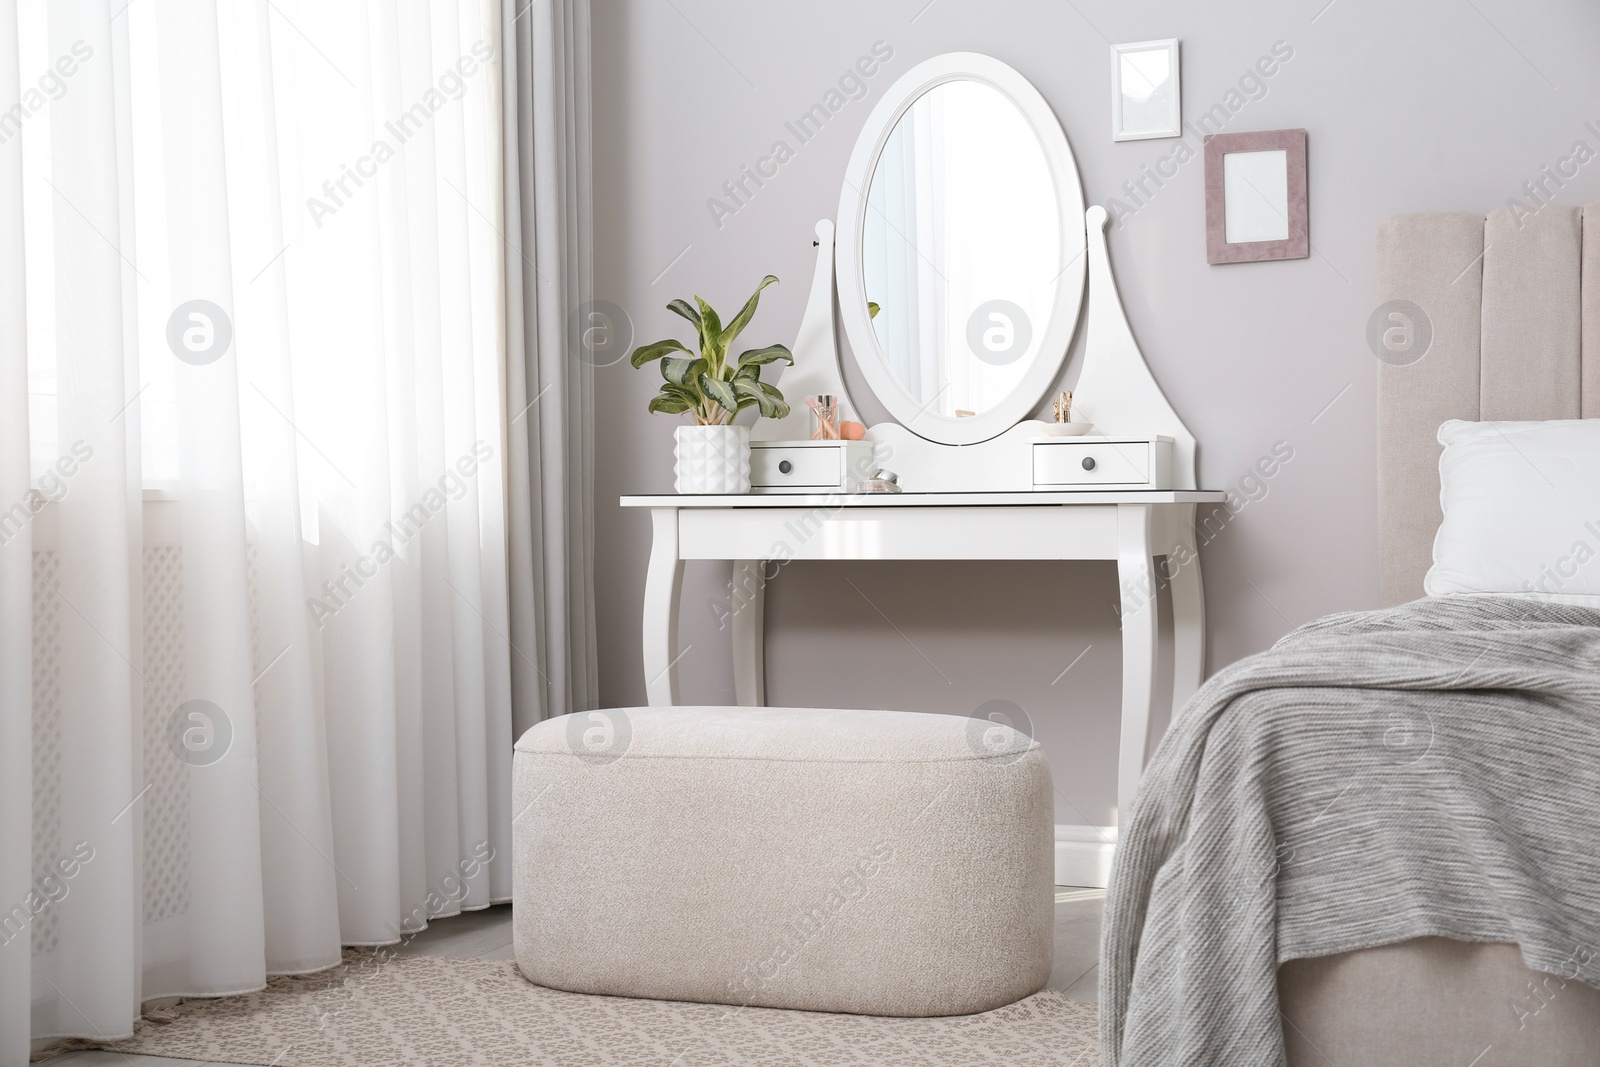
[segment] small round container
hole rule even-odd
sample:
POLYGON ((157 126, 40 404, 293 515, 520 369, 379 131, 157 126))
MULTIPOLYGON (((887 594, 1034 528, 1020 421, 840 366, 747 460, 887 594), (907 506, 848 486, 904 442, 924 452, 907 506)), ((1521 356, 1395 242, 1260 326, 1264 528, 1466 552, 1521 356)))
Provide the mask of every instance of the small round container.
POLYGON ((865 494, 874 493, 901 493, 902 489, 898 483, 898 477, 894 472, 880 468, 875 473, 873 477, 858 484, 856 492, 865 494))

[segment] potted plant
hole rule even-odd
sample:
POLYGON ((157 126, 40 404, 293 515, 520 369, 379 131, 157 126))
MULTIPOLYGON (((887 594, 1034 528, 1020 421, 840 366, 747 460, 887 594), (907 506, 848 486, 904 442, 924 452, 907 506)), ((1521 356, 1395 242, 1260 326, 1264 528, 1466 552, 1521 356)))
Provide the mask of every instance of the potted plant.
POLYGON ((744 408, 755 407, 759 417, 784 418, 791 409, 777 388, 761 380, 762 368, 781 359, 793 364, 791 352, 781 343, 744 351, 734 360, 729 358, 729 347, 752 320, 762 291, 779 279, 768 274, 738 313, 725 327, 714 309, 696 295, 694 307, 682 299, 673 300, 666 308, 691 322, 697 331, 698 352, 671 338, 637 348, 630 358, 634 368, 659 360, 664 381, 660 393, 648 403, 649 412, 687 415, 694 423, 676 428, 675 461, 676 491, 687 494, 745 493, 749 491, 749 428, 731 425, 733 417, 744 408))

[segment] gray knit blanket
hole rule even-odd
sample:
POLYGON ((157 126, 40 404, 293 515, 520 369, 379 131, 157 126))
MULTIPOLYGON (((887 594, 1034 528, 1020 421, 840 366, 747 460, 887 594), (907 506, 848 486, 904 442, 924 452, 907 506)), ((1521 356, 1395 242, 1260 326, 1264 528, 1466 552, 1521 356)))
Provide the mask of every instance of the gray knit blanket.
POLYGON ((1275 981, 1279 963, 1432 936, 1518 944, 1529 967, 1600 986, 1600 611, 1502 598, 1427 599, 1384 611, 1337 614, 1298 629, 1266 652, 1242 661, 1212 677, 1177 718, 1146 772, 1115 856, 1101 947, 1102 1040, 1106 1067, 1279 1067, 1285 1058, 1275 981))

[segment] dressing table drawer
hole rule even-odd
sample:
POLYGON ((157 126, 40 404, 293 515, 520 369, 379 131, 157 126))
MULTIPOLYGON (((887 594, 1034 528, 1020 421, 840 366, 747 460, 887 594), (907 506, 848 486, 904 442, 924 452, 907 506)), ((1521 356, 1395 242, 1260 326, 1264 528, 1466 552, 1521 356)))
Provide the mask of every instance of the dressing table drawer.
POLYGON ((1036 487, 1128 485, 1146 486, 1152 483, 1151 441, 1063 441, 1044 443, 1036 442, 1033 447, 1033 480, 1036 487))
POLYGON ((782 492, 853 491, 857 483, 872 475, 873 445, 869 442, 821 441, 753 442, 751 446, 750 480, 753 492, 782 492))

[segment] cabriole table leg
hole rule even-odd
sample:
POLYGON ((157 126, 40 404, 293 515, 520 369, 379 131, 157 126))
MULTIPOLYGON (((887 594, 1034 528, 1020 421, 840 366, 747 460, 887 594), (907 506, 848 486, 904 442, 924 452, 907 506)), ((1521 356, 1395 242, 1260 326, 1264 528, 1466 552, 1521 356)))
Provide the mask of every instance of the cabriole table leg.
POLYGON ((676 672, 678 607, 683 567, 680 557, 678 514, 677 508, 654 508, 652 512, 653 538, 644 591, 643 620, 643 657, 647 699, 649 706, 669 706, 678 704, 678 689, 676 672))

